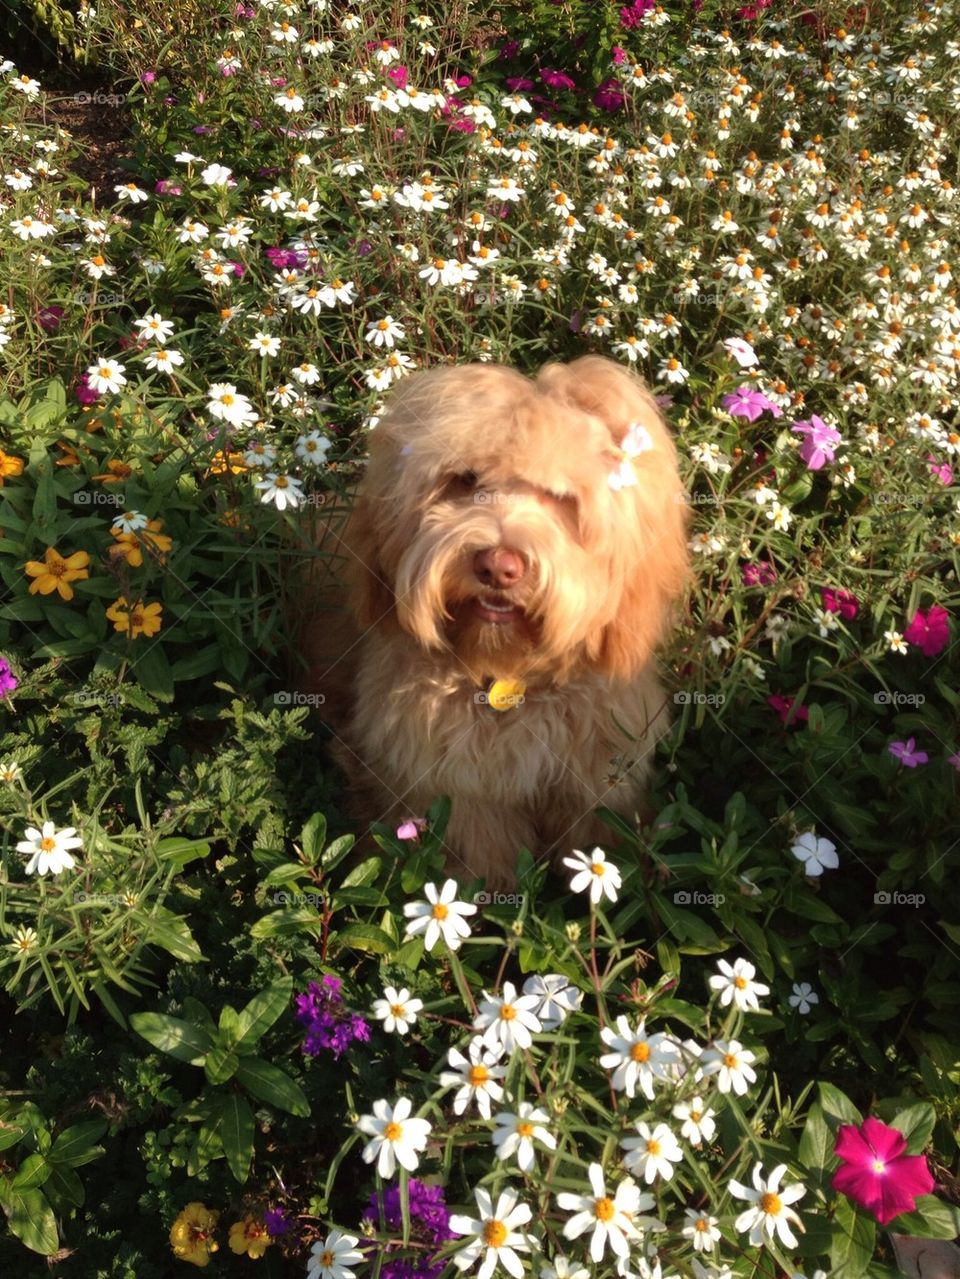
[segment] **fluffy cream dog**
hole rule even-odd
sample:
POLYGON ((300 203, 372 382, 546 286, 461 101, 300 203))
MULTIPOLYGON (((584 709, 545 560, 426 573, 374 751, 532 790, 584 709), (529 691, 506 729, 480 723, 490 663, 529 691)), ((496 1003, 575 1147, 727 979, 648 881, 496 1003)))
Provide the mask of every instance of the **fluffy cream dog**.
POLYGON ((339 549, 352 567, 350 591, 358 629, 355 639, 315 622, 313 646, 305 645, 314 689, 334 689, 327 706, 364 817, 392 823, 423 812, 439 794, 450 795, 453 811, 446 835, 449 871, 463 880, 482 875, 491 887, 511 884, 519 849, 559 856, 610 837, 594 810, 603 804, 629 819, 642 809, 643 784, 656 741, 669 725, 654 655, 687 574, 686 507, 673 444, 652 397, 640 380, 608 359, 589 355, 568 365, 549 364, 532 380, 507 367, 483 363, 414 373, 393 388, 383 417, 370 439, 370 461, 339 549), (354 657, 346 700, 344 668, 332 646, 354 657))

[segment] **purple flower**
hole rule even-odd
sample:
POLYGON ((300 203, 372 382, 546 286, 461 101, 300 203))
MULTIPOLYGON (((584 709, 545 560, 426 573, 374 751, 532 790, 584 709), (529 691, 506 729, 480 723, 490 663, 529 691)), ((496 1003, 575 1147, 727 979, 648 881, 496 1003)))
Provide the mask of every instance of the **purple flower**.
POLYGON ((822 588, 821 592, 823 608, 826 612, 838 613, 846 620, 852 620, 857 617, 859 609, 859 602, 853 593, 842 590, 834 590, 830 588, 822 588))
POLYGON ((744 565, 741 570, 743 583, 747 586, 764 586, 773 584, 778 578, 774 567, 769 561, 760 559, 756 563, 744 565))
MULTIPOLYGON (((428 1185, 412 1177, 408 1184, 409 1211, 412 1221, 421 1223, 423 1229, 418 1232, 434 1244, 442 1244, 455 1237, 449 1226, 450 1214, 446 1206, 443 1186, 428 1185)), ((386 1226, 391 1229, 399 1229, 403 1226, 399 1185, 390 1185, 383 1192, 383 1213, 386 1226)), ((378 1197, 375 1193, 370 1199, 365 1215, 378 1222, 380 1209, 378 1197)))
POLYGON ((919 647, 926 658, 938 655, 949 644, 949 613, 942 605, 933 605, 925 610, 918 610, 903 633, 903 637, 908 643, 919 647))
POLYGON ((926 752, 915 750, 915 738, 911 737, 906 742, 894 741, 888 747, 890 754, 900 761, 905 767, 914 768, 919 764, 926 764, 929 758, 926 752))
POLYGON ((79 379, 74 389, 74 393, 79 403, 83 405, 91 405, 97 402, 99 398, 98 393, 92 390, 89 384, 88 374, 84 373, 79 379))
POLYGON ((0 658, 0 695, 5 696, 9 693, 14 692, 18 685, 18 681, 12 672, 8 661, 4 658, 0 658))
POLYGON ((811 420, 798 422, 791 427, 791 431, 806 436, 799 450, 801 458, 807 463, 809 469, 820 470, 827 462, 832 463, 835 459, 835 448, 843 442, 839 431, 825 423, 816 415, 812 415, 811 420))
POLYGON ((65 313, 64 308, 55 304, 40 309, 37 315, 37 319, 40 326, 47 332, 54 332, 58 328, 65 313))
POLYGON ((950 486, 953 482, 953 474, 952 467, 947 463, 942 463, 933 455, 928 455, 927 459, 929 466, 930 473, 941 481, 946 486, 950 486))
POLYGON ((141 83, 146 86, 147 86, 155 82, 157 76, 155 71, 150 70, 142 73, 139 78, 141 83))
POLYGON ((957 770, 960 771, 960 751, 947 758, 947 762, 957 770))
POLYGON ((510 59, 516 56, 520 50, 519 42, 515 40, 511 40, 504 43, 500 50, 499 55, 500 59, 510 59))
POLYGON ((270 1238, 277 1238, 289 1233, 293 1229, 294 1223, 292 1216, 283 1208, 265 1210, 264 1220, 267 1233, 270 1238))
POLYGON ((515 93, 532 89, 535 86, 533 81, 524 77, 508 77, 505 82, 508 88, 515 93))
POLYGON ((765 411, 770 411, 775 418, 782 416, 782 409, 761 392, 745 384, 740 386, 736 392, 726 394, 722 400, 722 405, 732 416, 745 418, 751 423, 757 420, 765 411))
POLYGON ((339 1058, 352 1042, 367 1042, 370 1036, 369 1027, 361 1015, 352 1013, 342 1006, 341 979, 325 974, 320 983, 310 982, 307 993, 296 996, 297 1019, 307 1027, 302 1050, 308 1056, 317 1056, 324 1049, 332 1050, 335 1059, 339 1058))
POLYGON ((626 61, 627 55, 625 51, 622 47, 616 45, 611 49, 613 65, 621 65, 626 61))
POLYGON ((399 90, 405 90, 409 80, 409 71, 407 67, 401 64, 388 70, 387 76, 399 90))
POLYGON ((540 76, 545 85, 552 90, 565 89, 572 90, 576 88, 575 81, 566 73, 558 70, 547 68, 542 68, 540 72, 540 76))
POLYGON ((610 78, 601 83, 593 93, 593 102, 599 109, 611 112, 619 111, 624 106, 625 97, 616 78, 610 78))

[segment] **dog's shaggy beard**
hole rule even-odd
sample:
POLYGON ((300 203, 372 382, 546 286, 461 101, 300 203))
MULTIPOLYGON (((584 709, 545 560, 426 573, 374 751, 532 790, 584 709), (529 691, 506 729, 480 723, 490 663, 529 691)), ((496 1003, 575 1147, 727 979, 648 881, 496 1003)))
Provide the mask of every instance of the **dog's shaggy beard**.
POLYGON ((448 502, 431 509, 401 560, 396 575, 397 616, 401 626, 426 649, 448 648, 477 681, 487 676, 520 678, 545 671, 560 679, 582 660, 585 641, 597 619, 595 580, 598 574, 583 549, 571 542, 570 529, 546 507, 532 500, 517 502, 503 519, 481 508, 448 502), (473 572, 473 560, 478 551, 505 543, 524 557, 527 567, 522 581, 506 589, 481 584, 473 572), (473 611, 474 601, 491 597, 523 608, 521 618, 504 623, 485 622, 473 611))

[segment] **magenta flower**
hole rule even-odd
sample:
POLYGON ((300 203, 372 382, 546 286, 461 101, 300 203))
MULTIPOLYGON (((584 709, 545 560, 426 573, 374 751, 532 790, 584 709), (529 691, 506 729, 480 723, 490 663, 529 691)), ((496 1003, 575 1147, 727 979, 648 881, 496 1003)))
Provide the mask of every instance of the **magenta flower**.
POLYGON ((949 486, 953 483, 953 474, 952 467, 947 463, 942 463, 933 455, 928 455, 927 459, 929 466, 930 473, 941 481, 942 485, 949 486))
POLYGON ((37 314, 37 320, 41 328, 48 332, 54 332, 58 328, 65 313, 64 307, 54 304, 40 309, 37 314))
POLYGON ((743 583, 747 586, 764 586, 773 584, 778 578, 774 567, 769 561, 760 559, 755 563, 743 565, 741 570, 743 583))
POLYGON ((959 772, 960 772, 960 751, 947 758, 947 762, 959 772))
POLYGON ((911 737, 906 742, 894 741, 888 747, 890 753, 906 767, 913 768, 920 764, 927 764, 929 757, 926 752, 916 750, 915 738, 911 737))
POLYGON ((80 377, 74 389, 74 393, 79 403, 83 405, 91 405, 95 403, 99 400, 99 394, 90 388, 88 376, 85 372, 80 377))
POLYGON ((610 78, 601 83, 593 93, 593 102, 599 109, 611 112, 615 112, 621 110, 625 102, 625 97, 616 78, 610 78))
POLYGON ((403 840, 414 840, 418 838, 420 833, 426 826, 426 821, 422 818, 412 818, 399 825, 396 831, 397 838, 403 840))
POLYGON ((744 418, 753 423, 767 410, 776 418, 782 416, 782 409, 761 392, 747 385, 741 385, 737 391, 723 396, 722 405, 732 416, 744 418))
POLYGON ((621 46, 614 45, 611 52, 614 65, 621 65, 626 61, 627 57, 626 51, 621 46))
POLYGON ((933 657, 940 653, 949 643, 949 615, 946 609, 939 605, 934 605, 926 610, 919 610, 911 620, 904 633, 904 638, 908 643, 919 647, 925 657, 933 657))
POLYGON ((924 1156, 904 1154, 906 1142, 905 1134, 869 1116, 860 1126, 845 1124, 840 1126, 834 1152, 844 1163, 833 1175, 831 1186, 870 1212, 883 1227, 902 1213, 915 1210, 917 1196, 932 1193, 935 1184, 924 1156))
MULTIPOLYGON (((778 714, 781 722, 785 727, 794 709, 795 699, 778 694, 767 697, 767 702, 778 714)), ((791 722, 791 727, 798 727, 800 723, 808 721, 809 717, 809 710, 801 703, 796 709, 791 722)))
POLYGON ((0 658, 0 696, 5 696, 9 693, 15 691, 18 685, 18 680, 13 674, 8 661, 4 658, 0 658))
POLYGON ((139 78, 141 83, 146 86, 148 86, 156 81, 157 78, 156 71, 149 70, 142 73, 139 78))
POLYGON ((387 75, 397 88, 401 90, 405 90, 407 86, 409 78, 409 69, 404 65, 399 65, 388 70, 387 75))
POLYGON ((835 448, 843 442, 839 431, 825 423, 816 415, 812 415, 811 420, 797 422, 790 428, 794 432, 806 436, 799 450, 801 458, 807 463, 809 469, 820 470, 826 463, 835 461, 835 448))
POLYGON ((526 77, 508 77, 505 82, 507 86, 512 92, 516 93, 530 90, 534 88, 534 82, 526 77))
POLYGON ((859 608, 859 600, 850 592, 828 588, 822 588, 821 592, 823 607, 826 612, 839 613, 844 620, 852 620, 857 616, 859 608))
POLYGON ((540 76, 545 85, 552 90, 564 89, 571 90, 576 88, 575 82, 568 74, 558 70, 547 68, 542 68, 540 72, 540 76))

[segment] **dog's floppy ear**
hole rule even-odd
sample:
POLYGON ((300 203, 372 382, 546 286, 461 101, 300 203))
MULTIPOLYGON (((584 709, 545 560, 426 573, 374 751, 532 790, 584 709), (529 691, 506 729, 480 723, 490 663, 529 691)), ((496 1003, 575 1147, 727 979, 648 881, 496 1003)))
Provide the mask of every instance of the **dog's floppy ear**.
POLYGON ((393 592, 384 572, 379 553, 379 542, 373 497, 361 494, 357 499, 343 535, 343 540, 348 558, 347 575, 351 604, 360 627, 371 627, 393 616, 395 601, 393 592))
POLYGON ((607 597, 596 632, 587 640, 587 656, 594 668, 619 681, 633 677, 648 663, 672 621, 673 604, 685 589, 689 560, 687 533, 689 508, 678 468, 675 446, 652 394, 638 376, 606 357, 585 356, 567 365, 549 365, 540 375, 551 391, 607 427, 612 444, 609 486, 596 494, 596 508, 609 514, 604 550, 608 555, 607 597))

